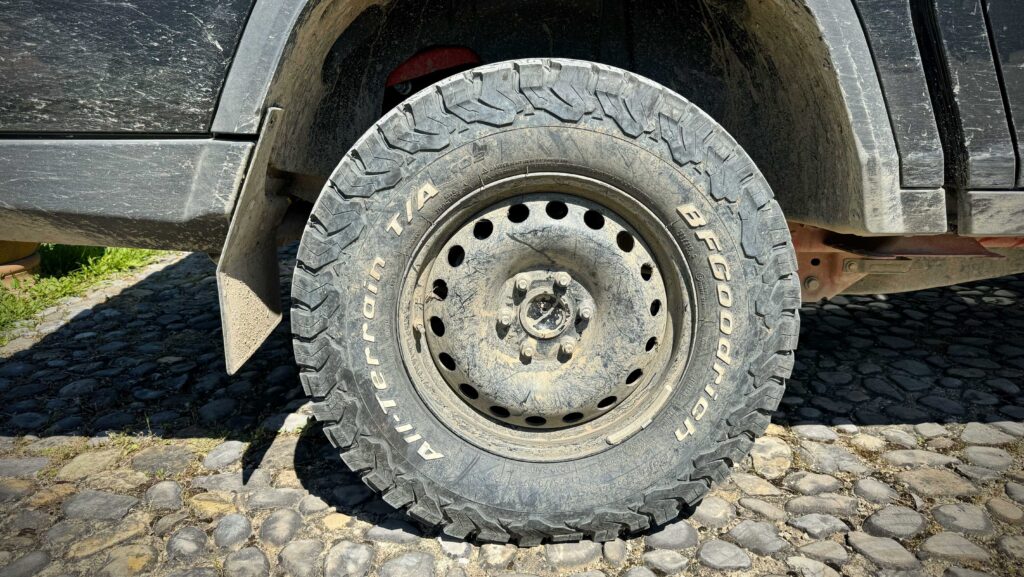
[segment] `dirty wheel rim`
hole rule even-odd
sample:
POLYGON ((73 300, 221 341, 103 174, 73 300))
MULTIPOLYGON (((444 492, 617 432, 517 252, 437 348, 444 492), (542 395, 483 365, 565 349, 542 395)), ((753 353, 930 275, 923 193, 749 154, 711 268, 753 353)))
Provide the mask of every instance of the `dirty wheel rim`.
POLYGON ((472 192, 438 219, 421 241, 403 289, 399 328, 404 360, 417 391, 443 423, 465 439, 493 452, 527 460, 556 460, 596 453, 623 442, 648 423, 664 404, 686 366, 694 320, 688 269, 669 231, 630 195, 598 180, 567 174, 546 173, 510 178, 472 192))

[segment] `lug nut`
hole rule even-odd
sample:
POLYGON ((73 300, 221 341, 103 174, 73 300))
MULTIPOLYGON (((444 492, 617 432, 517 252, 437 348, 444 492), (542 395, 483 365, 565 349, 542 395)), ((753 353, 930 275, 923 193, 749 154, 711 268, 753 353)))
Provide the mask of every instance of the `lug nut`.
POLYGON ((525 293, 529 287, 529 281, 525 278, 518 278, 515 282, 515 286, 516 290, 522 293, 525 293))
POLYGON ((528 359, 533 357, 536 352, 537 341, 532 338, 528 338, 522 342, 521 347, 521 356, 528 359))
POLYGON ((513 317, 513 314, 511 310, 507 308, 504 308, 498 317, 498 321, 501 327, 507 328, 511 326, 513 317))
POLYGON ((575 352, 576 344, 574 340, 568 338, 561 340, 560 346, 560 350, 564 355, 571 356, 575 352))
POLYGON ((554 280, 557 286, 561 288, 567 288, 572 280, 571 276, 566 272, 559 272, 555 274, 554 280))
POLYGON ((580 309, 579 313, 579 317, 583 320, 587 320, 587 321, 591 319, 593 315, 593 311, 591 307, 585 306, 580 309))

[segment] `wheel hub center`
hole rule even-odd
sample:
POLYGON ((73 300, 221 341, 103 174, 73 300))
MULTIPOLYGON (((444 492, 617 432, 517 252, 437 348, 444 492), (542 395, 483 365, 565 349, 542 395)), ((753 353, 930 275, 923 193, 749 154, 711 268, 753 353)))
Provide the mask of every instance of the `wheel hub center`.
POLYGON ((530 292, 519 307, 519 320, 526 332, 539 339, 551 339, 559 336, 566 332, 574 317, 575 304, 569 296, 565 294, 558 295, 548 288, 537 288, 530 292))

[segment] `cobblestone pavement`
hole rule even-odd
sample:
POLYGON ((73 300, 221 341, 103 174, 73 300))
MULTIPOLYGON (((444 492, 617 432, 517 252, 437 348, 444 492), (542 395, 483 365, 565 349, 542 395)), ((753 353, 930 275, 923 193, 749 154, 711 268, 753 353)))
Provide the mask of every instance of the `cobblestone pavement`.
POLYGON ((112 282, 44 314, 41 322, 0 351, 0 575, 312 576, 447 577, 494 575, 628 576, 737 574, 846 575, 1019 575, 1024 573, 1024 393, 1024 276, 886 298, 843 298, 804 309, 802 341, 793 382, 771 429, 724 485, 716 488, 691 517, 629 540, 600 545, 587 542, 526 549, 443 540, 410 526, 344 468, 315 425, 307 425, 307 409, 293 367, 286 323, 239 376, 224 375, 212 263, 202 255, 173 255, 127 279, 112 282))

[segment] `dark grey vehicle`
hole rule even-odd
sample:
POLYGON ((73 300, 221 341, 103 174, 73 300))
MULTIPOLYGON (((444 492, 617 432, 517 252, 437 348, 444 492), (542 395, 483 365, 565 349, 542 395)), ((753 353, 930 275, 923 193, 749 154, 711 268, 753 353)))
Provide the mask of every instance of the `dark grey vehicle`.
POLYGON ((1024 4, 1016 0, 643 0, 634 2, 503 0, 483 2, 316 0, 141 0, 133 2, 0 0, 0 239, 198 250, 216 258, 227 371, 236 372, 282 318, 275 247, 301 235, 291 301, 295 356, 318 419, 344 459, 386 502, 456 537, 527 545, 584 538, 607 540, 665 522, 694 505, 750 448, 776 410, 793 364, 801 300, 918 289, 1024 271, 1024 184, 1019 147, 1024 114, 1024 4))

